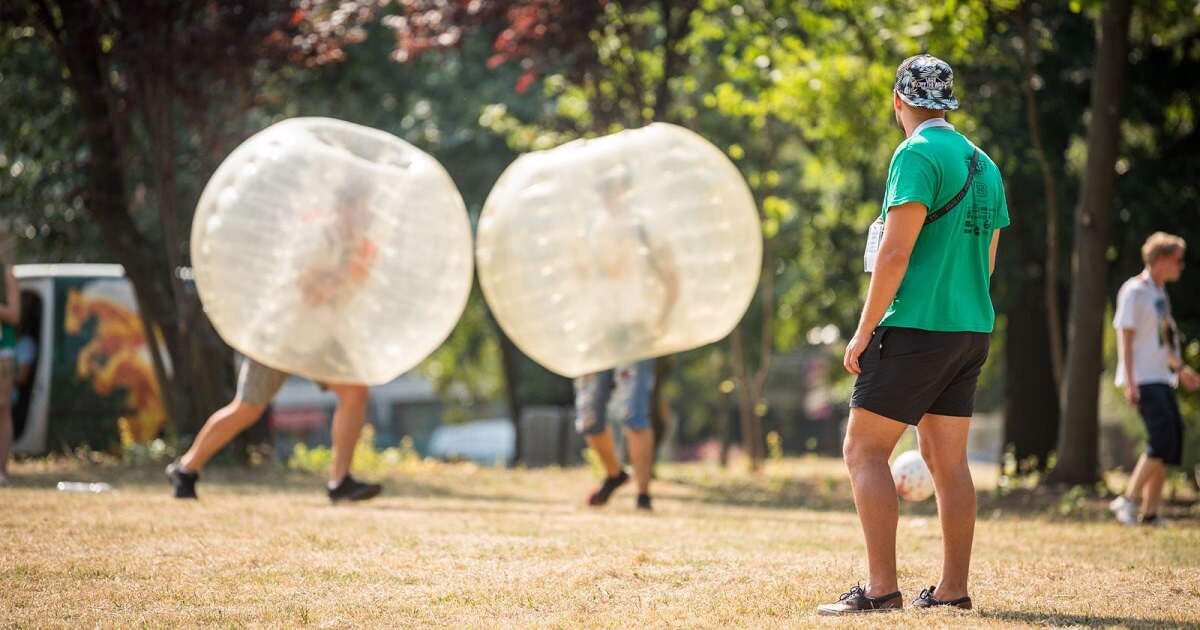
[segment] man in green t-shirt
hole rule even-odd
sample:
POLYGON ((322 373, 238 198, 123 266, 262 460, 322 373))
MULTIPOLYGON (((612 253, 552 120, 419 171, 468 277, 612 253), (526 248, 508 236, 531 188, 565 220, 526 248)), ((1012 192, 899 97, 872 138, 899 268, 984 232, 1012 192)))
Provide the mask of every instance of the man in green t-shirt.
POLYGON ((820 613, 839 614, 900 609, 903 603, 896 576, 897 494, 887 460, 908 425, 916 426, 921 454, 932 472, 943 535, 944 556, 940 582, 923 590, 914 603, 915 607, 949 606, 971 608, 967 585, 976 509, 974 485, 967 464, 966 445, 977 380, 988 353, 994 314, 989 292, 1000 228, 1010 224, 1000 173, 991 159, 945 121, 945 112, 958 108, 950 65, 928 54, 906 59, 897 70, 892 102, 897 121, 907 136, 892 157, 881 215, 868 241, 867 266, 873 273, 858 327, 845 352, 844 365, 856 377, 844 451, 867 548, 869 575, 865 588, 857 585, 835 602, 819 606, 820 613))

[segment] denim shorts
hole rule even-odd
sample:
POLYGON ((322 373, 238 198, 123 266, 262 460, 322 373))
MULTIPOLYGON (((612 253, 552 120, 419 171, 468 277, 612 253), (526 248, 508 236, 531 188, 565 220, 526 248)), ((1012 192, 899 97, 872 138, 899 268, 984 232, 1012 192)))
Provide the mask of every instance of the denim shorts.
POLYGON ((576 378, 574 382, 575 394, 576 428, 583 435, 596 435, 604 432, 607 427, 607 412, 610 402, 618 407, 618 418, 626 429, 641 430, 650 429, 650 400, 654 382, 654 359, 647 359, 636 363, 618 366, 613 369, 576 378))

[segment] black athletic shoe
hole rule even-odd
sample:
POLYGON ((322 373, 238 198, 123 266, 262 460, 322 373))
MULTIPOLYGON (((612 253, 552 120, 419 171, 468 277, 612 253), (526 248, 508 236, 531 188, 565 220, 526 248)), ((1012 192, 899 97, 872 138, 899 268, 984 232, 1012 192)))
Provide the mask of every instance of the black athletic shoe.
POLYGON ((629 480, 629 476, 623 469, 615 476, 607 477, 598 489, 589 496, 588 501, 588 505, 593 506, 600 506, 605 505, 614 491, 629 480))
POLYGON ((824 615, 839 615, 896 611, 902 610, 903 599, 899 591, 878 597, 868 597, 861 585, 856 585, 839 597, 837 601, 829 604, 818 605, 818 613, 824 615))
POLYGON ((638 510, 653 511, 651 503, 651 498, 649 494, 638 494, 636 502, 636 506, 638 510))
POLYGON ((381 493, 382 488, 381 484, 361 483, 348 474, 337 487, 327 490, 330 502, 335 503, 343 501, 364 501, 375 497, 381 493))
POLYGON ((174 497, 178 499, 198 499, 195 489, 195 485, 199 477, 197 473, 184 471, 178 462, 173 462, 165 468, 165 473, 174 489, 174 497))
POLYGON ((953 607, 967 610, 972 609, 972 601, 970 597, 966 596, 952 600, 939 600, 934 595, 935 586, 932 586, 922 590, 918 598, 913 601, 913 607, 918 608, 947 607, 953 607))

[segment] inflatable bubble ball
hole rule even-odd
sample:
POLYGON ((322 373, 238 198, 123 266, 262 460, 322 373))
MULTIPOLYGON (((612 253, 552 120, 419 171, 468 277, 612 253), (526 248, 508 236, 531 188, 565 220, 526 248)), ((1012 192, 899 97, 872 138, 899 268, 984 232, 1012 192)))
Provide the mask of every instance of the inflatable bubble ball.
POLYGON ((333 119, 297 118, 276 123, 242 143, 222 162, 202 193, 192 225, 191 248, 196 288, 215 330, 235 349, 267 366, 320 381, 377 384, 389 381, 421 361, 445 339, 463 312, 472 280, 472 252, 470 226, 463 201, 450 176, 431 156, 389 133, 333 119))
POLYGON ((552 371, 567 376, 580 376, 641 359, 687 350, 724 338, 742 317, 756 289, 762 262, 762 233, 755 202, 740 172, 718 148, 688 129, 657 123, 596 139, 576 141, 551 150, 523 155, 504 172, 484 205, 477 232, 477 256, 481 289, 500 326, 522 351, 552 371))

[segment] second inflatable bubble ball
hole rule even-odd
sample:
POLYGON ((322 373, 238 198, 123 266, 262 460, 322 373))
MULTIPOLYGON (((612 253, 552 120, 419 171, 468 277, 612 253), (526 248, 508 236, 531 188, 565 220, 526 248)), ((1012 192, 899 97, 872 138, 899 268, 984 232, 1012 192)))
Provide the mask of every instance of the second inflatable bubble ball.
POLYGON ((487 199, 478 227, 477 252, 480 282, 485 298, 504 331, 525 353, 552 371, 567 376, 579 376, 638 360, 694 348, 724 338, 742 317, 757 286, 762 258, 762 233, 755 202, 740 172, 718 148, 688 129, 657 122, 649 126, 522 156, 506 170, 487 199))

